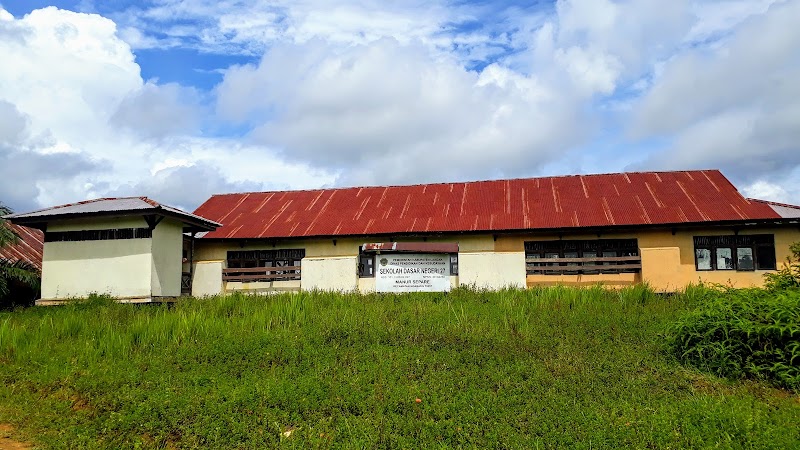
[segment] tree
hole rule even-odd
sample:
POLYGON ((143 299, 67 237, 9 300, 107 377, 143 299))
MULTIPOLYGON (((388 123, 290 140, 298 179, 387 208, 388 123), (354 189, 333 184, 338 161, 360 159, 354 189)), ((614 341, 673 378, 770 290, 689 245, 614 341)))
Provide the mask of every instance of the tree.
MULTIPOLYGON (((34 290, 38 290, 40 283, 40 274, 37 268, 25 261, 11 261, 0 257, 0 299, 6 298, 11 292, 11 288, 13 284, 19 284, 34 290)), ((0 248, 18 243, 20 238, 2 217, 13 212, 7 207, 0 202, 0 248)))

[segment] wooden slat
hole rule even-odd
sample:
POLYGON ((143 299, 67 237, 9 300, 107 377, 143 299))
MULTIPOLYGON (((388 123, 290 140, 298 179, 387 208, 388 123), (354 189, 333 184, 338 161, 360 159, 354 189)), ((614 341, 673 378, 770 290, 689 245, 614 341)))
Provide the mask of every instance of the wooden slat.
POLYGON ((546 266, 528 267, 527 272, 556 272, 599 271, 613 271, 635 269, 641 269, 641 264, 621 264, 619 265, 593 265, 571 266, 546 266))
POLYGON ((258 275, 226 275, 222 277, 223 281, 238 281, 245 282, 243 281, 266 280, 300 280, 300 274, 293 273, 291 274, 280 274, 258 275))
POLYGON ((526 263, 555 263, 578 262, 612 262, 635 261, 641 261, 641 256, 623 256, 621 257, 595 257, 573 258, 526 258, 526 263))
POLYGON ((286 266, 282 267, 265 267, 243 268, 229 268, 223 269, 223 274, 234 273, 267 273, 281 271, 297 270, 301 270, 301 266, 286 266))

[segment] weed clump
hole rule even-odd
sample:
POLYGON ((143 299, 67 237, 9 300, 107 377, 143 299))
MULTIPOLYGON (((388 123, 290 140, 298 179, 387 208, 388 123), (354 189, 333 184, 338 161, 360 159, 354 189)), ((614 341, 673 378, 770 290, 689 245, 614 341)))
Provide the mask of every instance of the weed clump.
POLYGON ((669 348, 682 362, 724 377, 762 379, 789 389, 800 390, 800 290, 769 291, 758 289, 706 288, 705 293, 699 300, 697 308, 685 315, 672 325, 668 341, 669 348))
POLYGON ((800 287, 800 242, 795 242, 790 247, 791 256, 787 256, 786 260, 781 268, 774 273, 769 273, 764 275, 765 281, 765 286, 768 290, 777 291, 800 287))

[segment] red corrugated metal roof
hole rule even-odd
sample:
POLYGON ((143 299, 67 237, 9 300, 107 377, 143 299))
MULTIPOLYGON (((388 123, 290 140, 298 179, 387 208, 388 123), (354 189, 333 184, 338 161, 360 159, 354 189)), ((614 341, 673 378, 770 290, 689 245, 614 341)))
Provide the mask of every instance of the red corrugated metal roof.
POLYGON ((0 224, 0 226, 9 226, 20 238, 20 242, 10 246, 0 247, 0 258, 12 261, 16 261, 20 260, 25 261, 41 270, 42 266, 43 242, 43 233, 39 230, 12 224, 6 221, 5 224, 0 224))
POLYGON ((766 204, 748 200, 717 170, 700 171, 654 172, 564 176, 508 180, 381 187, 365 187, 295 191, 246 193, 214 195, 194 212, 224 225, 206 234, 204 238, 278 238, 320 236, 515 230, 690 223, 749 220, 780 219, 780 215, 766 204))

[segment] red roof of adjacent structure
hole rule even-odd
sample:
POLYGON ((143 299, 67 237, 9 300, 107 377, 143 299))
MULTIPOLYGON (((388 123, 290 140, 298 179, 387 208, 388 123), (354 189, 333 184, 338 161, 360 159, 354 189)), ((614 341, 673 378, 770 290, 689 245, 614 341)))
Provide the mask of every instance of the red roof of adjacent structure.
POLYGON ((17 261, 22 260, 34 266, 40 271, 42 267, 43 243, 43 234, 40 230, 12 224, 6 221, 5 224, 0 224, 0 226, 7 226, 18 235, 20 239, 18 243, 10 246, 0 247, 0 259, 4 259, 12 261, 17 261))
POLYGON ((647 225, 781 219, 780 215, 765 203, 748 200, 717 170, 654 172, 567 176, 456 183, 428 184, 408 186, 364 187, 296 191, 225 194, 213 196, 196 210, 196 214, 224 224, 220 228, 206 234, 203 238, 282 238, 295 237, 489 231, 647 225))

